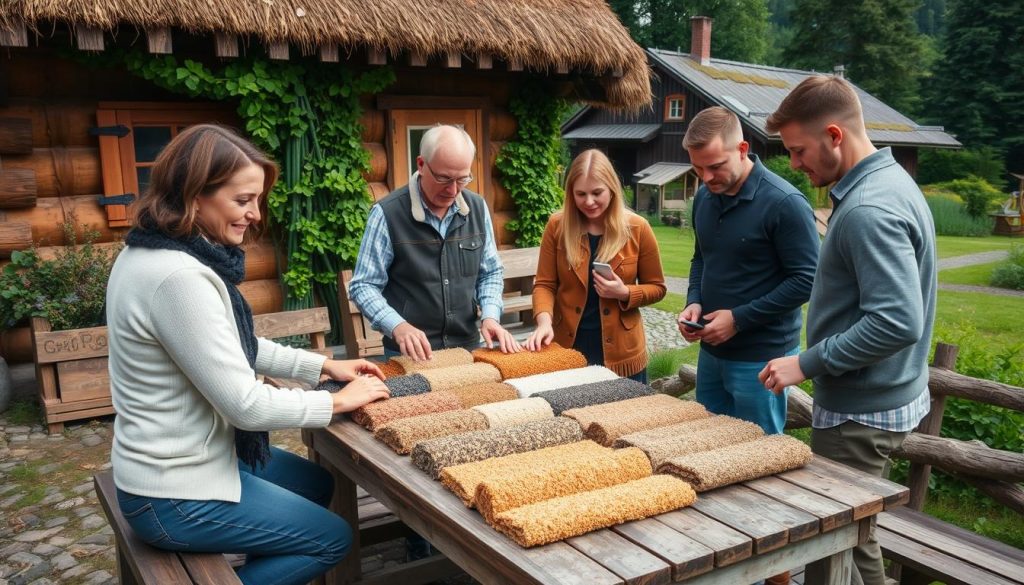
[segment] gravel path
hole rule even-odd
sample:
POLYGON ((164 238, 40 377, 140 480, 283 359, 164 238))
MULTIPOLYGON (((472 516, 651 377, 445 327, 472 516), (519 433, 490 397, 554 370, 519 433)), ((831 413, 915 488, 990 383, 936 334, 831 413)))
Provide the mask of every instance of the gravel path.
POLYGON ((939 283, 939 289, 961 292, 973 292, 982 293, 1000 296, 1019 297, 1024 297, 1024 291, 1003 288, 984 286, 955 284, 939 283))
POLYGON ((1008 251, 1004 250, 992 251, 940 259, 937 264, 938 270, 942 270, 982 264, 994 263, 1005 259, 1008 255, 1008 251))

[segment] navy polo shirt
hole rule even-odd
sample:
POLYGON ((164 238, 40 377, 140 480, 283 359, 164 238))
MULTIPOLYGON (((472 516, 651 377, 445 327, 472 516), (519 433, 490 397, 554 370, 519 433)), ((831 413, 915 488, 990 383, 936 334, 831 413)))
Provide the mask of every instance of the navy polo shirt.
POLYGON ((817 263, 820 243, 812 209, 800 192, 786 181, 766 168, 755 155, 751 155, 754 166, 738 193, 733 196, 711 193, 704 185, 697 191, 692 204, 692 224, 697 238, 691 267, 687 303, 700 303, 704 314, 723 309, 732 309, 738 333, 729 340, 716 346, 704 343, 701 347, 718 358, 739 361, 764 361, 782 356, 799 345, 801 322, 800 307, 809 299, 817 263))

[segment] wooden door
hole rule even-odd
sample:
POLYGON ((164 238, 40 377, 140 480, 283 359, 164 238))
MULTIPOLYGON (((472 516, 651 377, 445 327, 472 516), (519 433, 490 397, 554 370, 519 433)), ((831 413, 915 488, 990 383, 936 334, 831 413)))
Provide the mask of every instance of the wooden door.
POLYGON ((471 169, 474 180, 466 188, 481 194, 484 190, 483 140, 482 131, 482 114, 480 109, 458 109, 428 110, 396 109, 390 111, 391 121, 391 143, 389 167, 390 188, 394 189, 408 183, 409 179, 416 170, 416 158, 419 153, 419 144, 424 132, 438 123, 455 125, 464 129, 472 139, 476 147, 476 153, 471 169))

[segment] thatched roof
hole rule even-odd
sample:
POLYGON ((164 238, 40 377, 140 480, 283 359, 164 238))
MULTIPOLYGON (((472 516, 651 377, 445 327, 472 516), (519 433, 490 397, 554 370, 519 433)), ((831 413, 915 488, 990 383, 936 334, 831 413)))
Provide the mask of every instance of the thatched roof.
POLYGON ((351 48, 370 47, 396 55, 406 51, 438 56, 457 51, 472 56, 483 53, 500 60, 521 62, 528 69, 553 71, 560 65, 601 78, 606 96, 602 105, 636 110, 649 104, 651 97, 649 71, 644 52, 631 38, 604 0, 3 0, 0 4, 0 27, 20 20, 42 32, 53 21, 112 30, 124 25, 145 28, 170 27, 198 34, 226 33, 255 37, 269 43, 286 41, 308 51, 327 43, 351 48), (621 78, 611 75, 621 70, 621 78))

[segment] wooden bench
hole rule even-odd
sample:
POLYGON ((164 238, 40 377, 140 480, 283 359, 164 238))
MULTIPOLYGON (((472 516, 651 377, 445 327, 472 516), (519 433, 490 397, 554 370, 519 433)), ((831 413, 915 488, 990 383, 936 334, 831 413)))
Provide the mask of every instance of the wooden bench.
MULTIPOLYGON (((533 281, 536 273, 539 256, 539 247, 499 250, 498 254, 504 267, 505 291, 503 298, 503 317, 518 314, 517 322, 527 325, 532 321, 532 299, 533 281)), ((361 313, 355 303, 350 300, 349 287, 352 277, 352 270, 345 270, 338 274, 339 305, 344 313, 341 317, 347 357, 351 359, 382 356, 384 352, 382 334, 372 329, 370 323, 361 313)))

